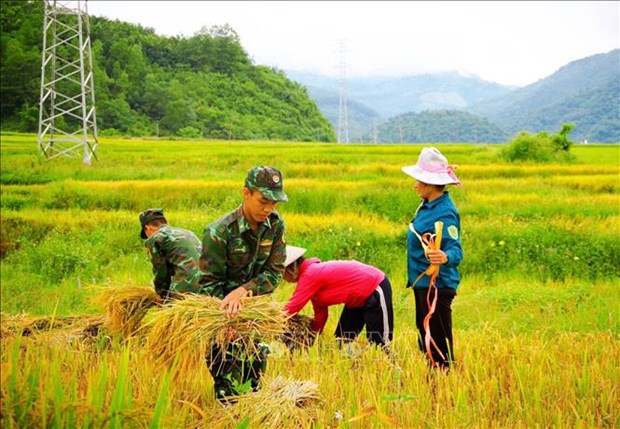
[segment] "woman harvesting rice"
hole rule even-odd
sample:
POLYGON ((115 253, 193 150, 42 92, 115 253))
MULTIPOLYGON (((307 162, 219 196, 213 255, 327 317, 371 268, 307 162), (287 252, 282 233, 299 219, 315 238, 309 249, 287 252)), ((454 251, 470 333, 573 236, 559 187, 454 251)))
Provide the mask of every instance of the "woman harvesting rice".
POLYGON ((358 336, 365 325, 368 341, 384 347, 386 351, 393 334, 393 315, 391 286, 389 280, 381 270, 357 261, 321 261, 317 258, 303 259, 306 249, 287 245, 284 277, 286 281, 297 284, 294 294, 285 306, 285 310, 290 314, 296 314, 311 300, 315 314, 311 328, 315 331, 322 332, 328 317, 329 305, 345 304, 336 331, 336 337, 345 340, 351 340, 358 336))
POLYGON ((420 334, 419 341, 420 350, 425 351, 432 366, 447 369, 454 360, 452 331, 451 304, 456 294, 460 279, 457 268, 463 257, 460 239, 460 216, 444 185, 461 183, 453 172, 454 167, 450 166, 445 158, 437 148, 423 148, 416 165, 403 167, 402 171, 416 179, 415 190, 423 200, 417 209, 409 226, 407 249, 408 287, 413 287, 415 296, 416 310, 416 324, 420 334))

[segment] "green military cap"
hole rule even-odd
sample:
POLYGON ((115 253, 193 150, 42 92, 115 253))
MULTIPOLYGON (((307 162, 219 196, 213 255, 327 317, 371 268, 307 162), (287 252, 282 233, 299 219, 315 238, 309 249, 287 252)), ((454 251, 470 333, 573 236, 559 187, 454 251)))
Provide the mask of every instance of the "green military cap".
POLYGON ((163 213, 163 209, 159 208, 152 208, 144 211, 140 213, 139 218, 141 225, 140 237, 143 239, 148 239, 144 230, 145 225, 154 220, 159 219, 164 219, 164 222, 167 222, 163 213))
POLYGON ((273 201, 280 202, 285 202, 289 200, 283 189, 283 181, 281 172, 274 168, 266 166, 258 166, 249 170, 245 182, 245 187, 251 189, 260 191, 265 197, 273 201))

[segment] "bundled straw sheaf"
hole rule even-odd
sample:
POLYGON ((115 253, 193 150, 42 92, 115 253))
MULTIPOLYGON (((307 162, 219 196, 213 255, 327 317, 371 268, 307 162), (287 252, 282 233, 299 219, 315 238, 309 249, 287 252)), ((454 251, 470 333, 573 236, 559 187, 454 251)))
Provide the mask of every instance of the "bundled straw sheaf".
POLYGON ((298 349, 304 349, 312 346, 316 337, 316 332, 311 329, 313 318, 305 315, 296 314, 287 319, 287 326, 285 331, 280 338, 283 343, 292 351, 298 349))
POLYGON ((286 318, 281 305, 267 296, 249 297, 242 301, 243 308, 234 318, 228 318, 224 310, 220 310, 221 300, 208 296, 188 294, 185 299, 172 301, 158 310, 144 327, 149 332, 146 341, 146 351, 159 365, 168 366, 177 358, 177 368, 181 371, 193 371, 204 364, 205 358, 212 346, 217 345, 223 350, 233 341, 249 354, 253 353, 256 340, 268 341, 277 337, 285 330, 286 318))
POLYGON ((107 317, 105 324, 106 328, 112 333, 121 335, 126 338, 130 337, 136 333, 140 327, 142 320, 150 308, 163 302, 159 295, 154 291, 152 287, 142 286, 129 286, 125 287, 112 287, 103 289, 98 295, 94 297, 94 301, 101 305, 105 308, 107 317))
POLYGON ((311 381, 298 380, 277 376, 276 378, 262 380, 262 389, 238 397, 238 401, 229 408, 226 414, 219 418, 215 426, 225 426, 247 416, 250 420, 249 427, 290 428, 296 428, 307 427, 317 420, 317 412, 324 402, 320 395, 318 385, 311 381))
POLYGON ((60 345, 73 342, 97 337, 105 320, 105 316, 98 315, 66 316, 35 317, 24 314, 18 314, 13 316, 2 313, 0 316, 0 338, 5 338, 17 336, 32 337, 42 338, 44 335, 60 345))

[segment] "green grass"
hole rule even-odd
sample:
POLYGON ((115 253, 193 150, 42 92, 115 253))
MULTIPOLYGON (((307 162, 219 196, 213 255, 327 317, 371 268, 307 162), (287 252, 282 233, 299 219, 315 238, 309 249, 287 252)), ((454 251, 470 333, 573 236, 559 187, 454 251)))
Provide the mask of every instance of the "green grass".
MULTIPOLYGON (((457 367, 450 376, 427 383, 423 357, 415 347, 414 297, 404 286, 406 279, 405 245, 406 227, 419 203, 411 180, 399 167, 415 163, 422 145, 347 145, 280 142, 195 142, 102 139, 98 161, 88 168, 76 160, 43 161, 37 157, 35 135, 2 134, 0 150, 1 311, 8 314, 65 315, 101 312, 90 300, 93 285, 145 285, 151 280, 150 266, 139 235, 138 213, 148 207, 163 207, 171 224, 194 230, 200 237, 205 226, 241 203, 241 188, 247 169, 261 163, 281 168, 290 202, 277 206, 287 225, 287 242, 309 248, 308 253, 324 259, 355 259, 378 266, 388 274, 394 287, 396 366, 372 350, 354 358, 344 357, 331 338, 338 318, 338 309, 332 309, 324 337, 304 355, 272 355, 267 375, 281 374, 316 381, 327 401, 319 416, 319 427, 352 427, 387 426, 395 420, 405 427, 505 426, 619 427, 619 413, 620 309, 620 145, 577 145, 572 149, 577 160, 570 164, 507 164, 498 158, 500 145, 438 145, 452 163, 458 164, 463 187, 450 189, 461 216, 464 259, 460 269, 463 279, 453 306, 457 367)), ((171 379, 172 372, 149 365, 138 344, 116 344, 79 354, 71 348, 44 347, 26 337, 20 342, 2 339, 2 427, 79 427, 120 426, 183 427, 202 424, 222 411, 212 397, 209 372, 171 379)), ((292 285, 284 283, 275 292, 273 298, 284 303, 292 293, 292 285)))

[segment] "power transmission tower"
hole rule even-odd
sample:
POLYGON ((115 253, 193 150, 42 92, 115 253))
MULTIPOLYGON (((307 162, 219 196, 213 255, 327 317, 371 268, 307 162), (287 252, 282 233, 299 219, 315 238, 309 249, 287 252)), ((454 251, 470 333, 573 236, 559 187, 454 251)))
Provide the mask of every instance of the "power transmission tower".
POLYGON ((86 0, 61 1, 57 0, 45 0, 40 96, 38 139, 38 150, 48 160, 62 156, 73 158, 82 155, 83 163, 90 165, 92 158, 96 158, 98 142, 95 105, 95 95, 93 75, 93 61, 90 38, 89 20, 87 11, 86 0))
POLYGON ((345 42, 345 40, 339 40, 339 87, 340 91, 339 104, 339 115, 338 138, 338 143, 349 143, 349 137, 348 116, 347 101, 346 78, 345 42))
POLYGON ((374 119, 373 117, 373 143, 375 143, 375 145, 378 141, 377 120, 376 116, 374 119))

